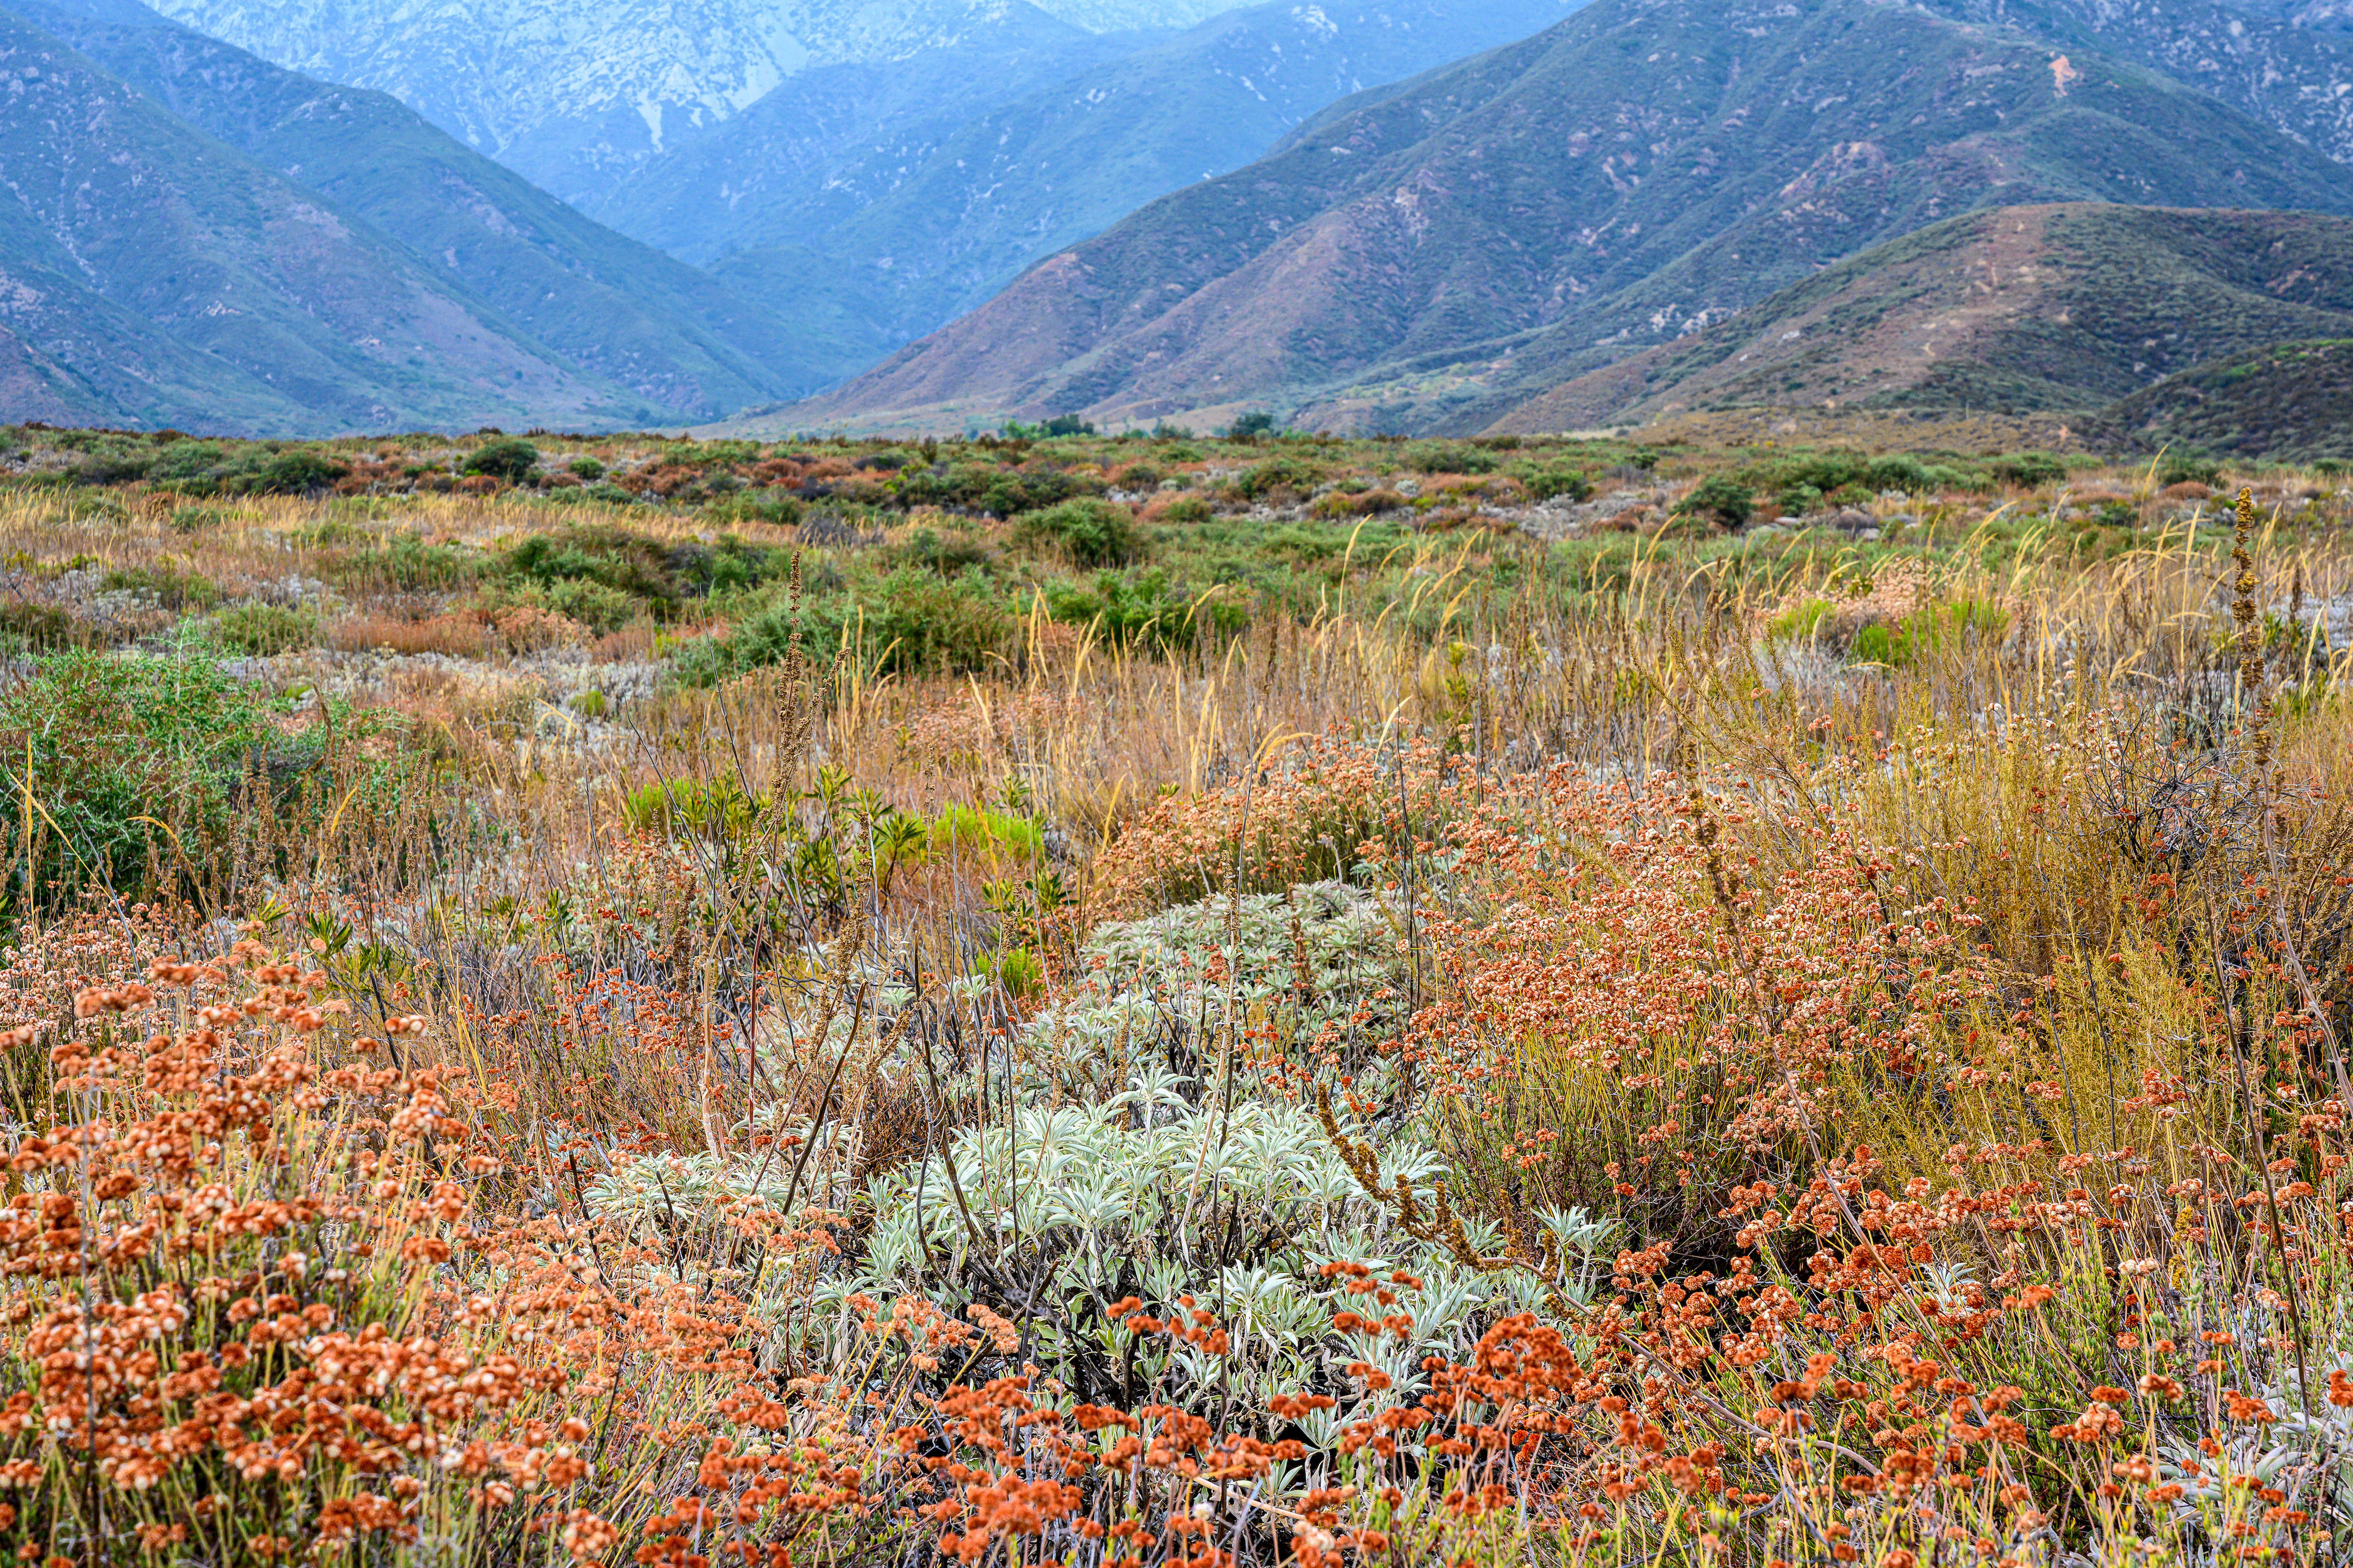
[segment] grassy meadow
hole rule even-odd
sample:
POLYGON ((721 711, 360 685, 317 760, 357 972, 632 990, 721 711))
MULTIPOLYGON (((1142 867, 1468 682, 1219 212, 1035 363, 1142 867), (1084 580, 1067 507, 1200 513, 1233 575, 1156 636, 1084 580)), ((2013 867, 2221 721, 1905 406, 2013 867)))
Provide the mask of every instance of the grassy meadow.
POLYGON ((0 1545, 42 1563, 1049 1564, 1134 1567, 2337 1564, 2353 1549, 2353 483, 2339 468, 2240 469, 2176 454, 2118 459, 1880 416, 1868 432, 1419 442, 1047 434, 917 443, 480 436, 295 444, 0 427, 0 1545))

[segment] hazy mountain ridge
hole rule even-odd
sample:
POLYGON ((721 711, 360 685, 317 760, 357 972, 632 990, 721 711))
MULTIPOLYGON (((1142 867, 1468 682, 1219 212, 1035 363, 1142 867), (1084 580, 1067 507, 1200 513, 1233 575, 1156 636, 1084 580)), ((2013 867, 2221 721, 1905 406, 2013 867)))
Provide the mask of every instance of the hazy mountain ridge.
POLYGON ((797 237, 796 227, 830 226, 889 194, 980 114, 1135 48, 1134 34, 1103 37, 1081 36, 1046 45, 932 52, 883 67, 852 63, 805 70, 731 121, 705 129, 581 199, 583 212, 700 266, 744 247, 751 233, 768 245, 797 237))
POLYGON ((345 427, 456 415, 465 408, 521 411, 526 402, 585 418, 609 412, 607 389, 538 353, 494 318, 438 290, 403 257, 311 195, 195 132, 13 15, 0 14, 0 59, 7 110, 0 132, 10 176, 0 222, 0 319, 17 342, 16 381, 32 384, 26 406, 57 405, 79 417, 151 416, 191 424, 264 428, 296 406, 314 406, 345 427), (508 395, 468 396, 468 383, 512 388, 508 395))
POLYGON ((979 59, 1004 48, 1130 28, 1188 24, 1218 7, 1199 0, 1053 0, 1043 7, 1020 0, 170 0, 164 9, 177 20, 284 66, 331 80, 385 89, 437 124, 567 199, 584 199, 639 161, 747 109, 799 72, 828 66, 902 61, 928 52, 970 47, 979 59))
POLYGON ((989 303, 842 389, 776 416, 782 425, 896 419, 930 425, 1072 411, 1117 421, 1211 416, 1252 403, 1301 406, 1309 424, 1476 427, 1547 386, 1720 318, 1869 245, 1975 206, 2051 200, 2348 210, 2353 189, 2340 164, 2150 69, 1999 31, 1865 0, 1703 6, 1689 0, 1603 0, 1543 35, 1441 70, 1313 122, 1260 163, 1155 202, 1106 234, 1040 262, 989 303))
POLYGON ((857 369, 979 302, 1039 256, 1110 226, 1149 197, 1244 163, 1335 97, 1424 69, 1454 50, 1522 37, 1573 9, 1575 0, 1366 0, 1320 5, 1285 2, 1226 14, 1175 39, 1123 54, 982 113, 902 118, 864 147, 846 139, 828 149, 807 136, 783 158, 770 152, 769 127, 822 125, 827 113, 802 110, 827 73, 799 78, 739 120, 647 166, 588 208, 615 226, 702 260, 739 290, 841 336, 843 372, 857 369))
POLYGON ((606 229, 428 125, 387 95, 305 79, 179 26, 132 0, 1 0, 188 122, 361 216, 436 277, 469 290, 510 317, 545 346, 662 407, 691 414, 729 407, 829 379, 802 363, 786 329, 692 268, 606 229))

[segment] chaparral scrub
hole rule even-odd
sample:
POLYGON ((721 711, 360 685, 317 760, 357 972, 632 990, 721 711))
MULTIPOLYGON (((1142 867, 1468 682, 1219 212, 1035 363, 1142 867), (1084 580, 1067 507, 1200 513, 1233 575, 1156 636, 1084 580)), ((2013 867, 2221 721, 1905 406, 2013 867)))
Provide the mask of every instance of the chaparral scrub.
MULTIPOLYGON (((747 479, 869 486, 875 512, 763 521, 763 543, 689 539, 691 518, 510 538, 566 493, 544 462, 480 511, 437 494, 447 538, 378 544, 260 502, 202 558, 257 593, 284 522, 355 603, 320 605, 321 647, 244 657, 320 685, 259 694, 189 666, 234 724, 156 707, 206 767, 190 785, 62 679, 120 656, 57 655, 0 714, 16 867, 0 985, 0 1543, 39 1563, 1343 1564, 2333 1563, 2353 1544, 2353 1321, 2347 1301, 2353 859, 2337 624, 2353 558, 2318 519, 2267 531, 2250 503, 2227 561, 2198 523, 2110 551, 1938 532, 1960 501, 1915 502, 1934 548, 1829 549, 1669 531, 1520 555, 1505 534, 1324 530, 1303 460, 1219 473, 1169 447, 1193 500, 1299 493, 1263 548, 1293 557, 1246 624, 1155 585, 1194 640, 1118 622, 1145 582, 1100 576, 1081 622, 1068 575, 1227 548, 1211 508, 1142 510, 1112 553, 1014 517, 1112 488, 1111 466, 994 449, 1007 526, 929 511, 836 454, 730 456, 747 479), (881 580, 968 597, 1005 589, 1004 624, 946 663, 866 644, 856 595, 881 580), (71 792, 68 762, 94 755, 138 788, 71 792), (1003 547, 1065 574, 1015 587, 1003 547), (482 636, 359 637, 376 624, 482 636)), ((1398 456, 1335 444, 1315 463, 1380 479, 1398 456)), ((70 520, 78 550, 143 523, 70 520)))

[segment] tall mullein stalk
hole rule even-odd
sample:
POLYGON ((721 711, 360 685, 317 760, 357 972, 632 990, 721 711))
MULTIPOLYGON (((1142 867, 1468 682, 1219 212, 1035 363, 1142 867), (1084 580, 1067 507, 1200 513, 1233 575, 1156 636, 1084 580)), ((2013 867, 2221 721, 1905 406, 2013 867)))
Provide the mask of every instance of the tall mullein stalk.
POLYGON ((2267 810, 2273 795, 2274 756, 2273 710, 2255 598, 2258 584, 2250 543, 2256 516, 2252 489, 2242 488, 2237 500, 2232 558, 2234 570, 2232 614, 2239 656, 2238 677, 2242 705, 2252 700, 2253 718, 2247 736, 2255 785, 2267 810))

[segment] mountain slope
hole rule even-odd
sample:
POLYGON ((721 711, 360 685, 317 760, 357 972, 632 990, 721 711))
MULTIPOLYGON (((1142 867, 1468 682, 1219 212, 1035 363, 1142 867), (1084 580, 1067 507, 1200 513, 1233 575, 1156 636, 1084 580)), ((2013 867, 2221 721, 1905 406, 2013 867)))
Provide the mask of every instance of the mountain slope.
POLYGON ((973 108, 967 53, 917 57, 888 71, 856 65, 802 73, 742 114, 651 160, 583 205, 595 217, 712 269, 743 293, 788 313, 853 373, 982 301, 1036 258, 1113 225, 1144 201, 1244 163, 1333 99, 1545 27, 1579 0, 1281 0, 1222 16, 1168 41, 1140 47, 1107 39, 995 59, 987 70, 999 87, 1029 78, 1027 96, 973 108))
POLYGON ((2012 28, 2063 48, 2084 48, 2147 67, 2209 94, 2341 162, 2353 159, 2353 37, 2346 35, 2353 6, 2340 0, 2274 6, 2271 14, 2203 0, 1922 0, 1928 8, 1958 20, 2012 28))
POLYGON ((1113 421, 1211 416, 1256 402, 1308 406, 1311 423, 1475 426, 1546 385, 1715 321, 1866 246, 1978 205, 2054 200, 2353 210, 2345 169, 2272 129, 2150 71, 2077 50, 2068 60, 2033 40, 1867 0, 1603 0, 1544 34, 1380 93, 1310 124, 1261 162, 1153 203, 1105 235, 1042 260, 987 304, 847 386, 776 415, 780 425, 885 421, 955 426, 969 419, 1070 412, 1113 421))
POLYGON ((56 38, 0 10, 0 328, 11 341, 0 353, 10 399, 0 416, 55 406, 102 423, 277 434, 499 424, 633 425, 675 421, 678 414, 555 353, 492 304, 430 272, 350 210, 297 184, 185 122, 56 38))
POLYGON ((2171 376, 2104 410, 2102 424, 2126 440, 2150 449, 2167 446, 2249 459, 2308 462, 2323 458, 2353 459, 2353 340, 2340 339, 2269 344, 2171 376))
POLYGON ((69 44, 175 115, 371 225, 429 273, 498 310, 548 349, 675 416, 699 416, 823 384, 831 367, 809 363, 784 327, 702 272, 604 228, 433 128, 386 95, 312 81, 178 26, 131 0, 0 0, 21 17, 69 44))
POLYGON ((1050 0, 1042 7, 1018 0, 165 0, 173 17, 288 68, 342 83, 382 89, 464 141, 566 199, 585 199, 626 169, 694 132, 738 114, 799 72, 829 65, 899 62, 930 52, 971 49, 976 65, 1009 43, 1082 39, 1087 33, 1188 25, 1219 7, 1217 0, 1050 0))
POLYGON ((1495 427, 1513 432, 1596 427, 1692 410, 1749 406, 1922 406, 2003 412, 2090 411, 2191 369, 2279 340, 2353 335, 2353 219, 2305 213, 2161 209, 2077 205, 2000 208, 1956 217, 1865 250, 1706 330, 1546 390, 1504 416, 1495 427))
POLYGON ((578 199, 581 210, 617 229, 702 266, 746 245, 797 242, 888 194, 976 117, 1136 50, 1137 34, 1081 36, 930 52, 884 65, 856 63, 804 69, 730 120, 706 126, 578 199))
MULTIPOLYGON (((776 301, 852 289, 844 307, 867 316, 890 349, 974 306, 1036 258, 1113 225, 1146 200, 1244 164, 1332 100, 1538 30, 1575 8, 1573 0, 1361 0, 1309 5, 1285 1, 1242 9, 946 128, 930 143, 904 135, 827 179, 823 189, 741 208, 723 235, 719 273, 747 293, 776 301)), ((657 163, 644 178, 691 192, 657 163)))
POLYGON ((2283 22, 2311 30, 2353 35, 2353 0, 2232 0, 2232 8, 2266 20, 2283 22))

